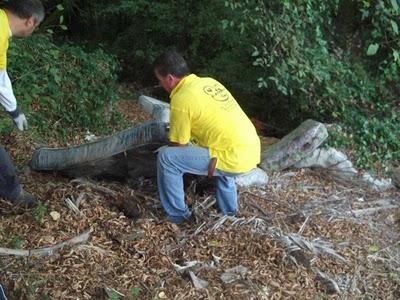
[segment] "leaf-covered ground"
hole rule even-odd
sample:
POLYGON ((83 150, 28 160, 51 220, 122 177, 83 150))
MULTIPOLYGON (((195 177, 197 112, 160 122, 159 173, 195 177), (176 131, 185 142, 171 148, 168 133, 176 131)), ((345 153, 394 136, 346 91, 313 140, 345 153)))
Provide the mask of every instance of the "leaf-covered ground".
MULTIPOLYGON (((335 298, 400 299, 399 191, 394 189, 383 193, 336 183, 322 171, 297 169, 271 174, 268 185, 255 188, 243 188, 239 190, 240 213, 235 217, 223 218, 215 209, 212 184, 207 180, 188 181, 186 194, 188 203, 196 213, 196 222, 176 226, 167 222, 159 202, 154 179, 139 178, 126 183, 64 178, 57 175, 32 172, 25 165, 36 145, 22 134, 15 132, 1 141, 16 161, 20 178, 26 189, 40 199, 40 205, 30 210, 17 210, 0 200, 0 248, 34 249, 52 246, 90 230, 90 237, 86 243, 66 247, 46 257, 0 256, 0 282, 5 286, 10 299, 281 299, 318 299, 335 298), (75 203, 79 199, 79 212, 75 212, 67 205, 68 199, 75 203), (367 208, 382 208, 371 215, 367 208)), ((134 101, 119 102, 119 107, 134 124, 147 118, 134 101)), ((82 137, 71 138, 71 143, 82 141, 82 137)))

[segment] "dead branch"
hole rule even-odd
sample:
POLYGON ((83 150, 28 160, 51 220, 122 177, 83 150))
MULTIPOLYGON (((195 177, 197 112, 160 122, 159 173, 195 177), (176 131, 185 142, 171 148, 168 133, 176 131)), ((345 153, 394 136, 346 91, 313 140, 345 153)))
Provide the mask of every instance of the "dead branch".
POLYGON ((385 205, 387 206, 382 206, 369 208, 356 210, 352 210, 351 212, 353 216, 357 218, 360 217, 371 215, 375 213, 380 211, 385 210, 392 209, 400 207, 396 205, 385 205))
POLYGON ((51 255, 60 250, 66 246, 70 246, 86 242, 89 238, 92 230, 90 229, 75 237, 51 247, 42 248, 36 249, 32 249, 26 250, 20 249, 0 248, 0 256, 7 256, 11 255, 18 256, 24 256, 28 257, 33 256, 39 256, 41 257, 51 255))

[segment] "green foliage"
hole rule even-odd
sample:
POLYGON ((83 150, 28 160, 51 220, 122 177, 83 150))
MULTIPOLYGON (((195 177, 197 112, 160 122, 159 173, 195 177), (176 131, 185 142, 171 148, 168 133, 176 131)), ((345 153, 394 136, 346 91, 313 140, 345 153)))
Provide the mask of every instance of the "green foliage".
POLYGON ((67 135, 75 130, 89 130, 96 133, 107 131, 109 125, 116 116, 112 109, 117 96, 117 84, 116 77, 117 65, 115 59, 101 50, 97 50, 91 53, 86 52, 81 48, 71 44, 55 45, 47 35, 36 35, 27 39, 16 40, 11 43, 8 53, 9 61, 9 74, 13 81, 14 92, 21 108, 26 112, 30 111, 29 116, 30 125, 44 136, 58 134, 62 137, 67 135))
POLYGON ((11 240, 11 247, 14 249, 22 249, 22 247, 23 241, 21 236, 17 234, 18 235, 13 236, 11 240))
POLYGON ((95 44, 100 40, 121 59, 123 66, 123 76, 134 80, 139 83, 144 84, 155 81, 151 68, 151 64, 157 55, 169 48, 174 48, 188 56, 192 62, 191 66, 197 70, 200 68, 224 48, 224 34, 219 24, 224 17, 226 10, 222 1, 207 0, 203 1, 190 1, 180 0, 174 1, 120 0, 110 5, 109 1, 102 0, 98 1, 86 1, 80 8, 80 21, 85 25, 76 30, 76 36, 80 39, 83 35, 95 44))
MULTIPOLYGON (((172 1, 120 0, 112 2, 104 0, 44 0, 49 13, 42 30, 61 29, 60 24, 68 27, 67 31, 59 31, 58 39, 62 41, 62 34, 68 34, 77 40, 88 39, 84 43, 88 49, 97 49, 100 42, 118 57, 123 67, 122 77, 143 85, 153 85, 155 80, 150 66, 155 56, 167 49, 174 48, 183 53, 196 73, 217 78, 229 88, 248 113, 272 125, 289 131, 309 117, 324 122, 341 124, 342 132, 334 132, 330 138, 331 145, 351 148, 356 162, 360 167, 371 168, 376 160, 384 164, 399 157, 399 144, 400 50, 399 25, 400 15, 400 0, 366 0, 360 1, 330 0, 280 0, 172 1)), ((80 48, 69 45, 58 47, 38 37, 38 41, 25 42, 35 44, 31 57, 28 51, 14 51, 16 65, 13 77, 21 78, 15 84, 19 97, 25 105, 34 109, 31 118, 42 132, 48 123, 61 133, 69 128, 80 128, 92 131, 106 129, 103 108, 114 101, 116 61, 99 49, 90 54, 80 48), (31 72, 24 76, 26 61, 41 62, 28 67, 31 72), (104 74, 101 66, 106 65, 104 74)), ((0 123, 0 131, 8 131, 9 125, 0 123)), ((110 119, 117 115, 111 112, 110 119)))
POLYGON ((368 1, 363 0, 358 3, 362 16, 362 21, 369 26, 370 30, 363 32, 365 43, 368 47, 366 53, 368 55, 375 55, 377 56, 375 60, 370 62, 375 66, 379 67, 379 70, 383 72, 390 70, 390 72, 394 72, 398 71, 400 64, 400 44, 399 40, 400 12, 400 1, 396 0, 390 0, 368 1))
POLYGON ((142 289, 138 287, 134 287, 130 289, 129 292, 128 298, 131 299, 138 299, 140 295, 140 294, 142 291, 142 289))
POLYGON ((111 291, 109 294, 107 299, 110 300, 118 300, 120 299, 120 295, 116 292, 115 291, 111 291))
POLYGON ((375 162, 379 162, 386 166, 385 162, 396 161, 400 161, 400 114, 393 111, 384 112, 381 116, 377 115, 373 116, 367 116, 356 110, 352 110, 350 114, 346 115, 346 119, 345 122, 352 125, 352 133, 354 141, 354 146, 353 146, 357 153, 355 163, 366 168, 371 168, 375 162))
MULTIPOLYGON (((340 5, 346 5, 346 1, 281 1, 276 0, 270 1, 253 0, 239 1, 225 1, 226 6, 237 12, 241 12, 241 18, 224 22, 226 28, 233 28, 244 36, 252 36, 253 64, 260 72, 257 82, 260 94, 264 94, 267 101, 264 105, 272 108, 271 113, 278 111, 281 122, 283 114, 287 116, 286 122, 296 126, 308 116, 325 122, 338 122, 346 129, 347 137, 340 133, 333 136, 330 141, 335 145, 351 145, 355 151, 354 156, 359 167, 371 168, 376 161, 385 162, 399 158, 400 145, 399 141, 400 131, 399 118, 400 114, 396 106, 399 94, 398 49, 400 49, 400 41, 396 23, 400 17, 396 0, 384 1, 363 1, 363 16, 357 14, 353 17, 362 19, 371 18, 367 28, 361 28, 357 34, 366 37, 365 51, 360 54, 352 47, 339 47, 337 32, 337 24, 343 21, 339 13, 340 5), (348 136, 353 136, 353 141, 343 142, 348 136)), ((354 39, 353 43, 358 45, 359 41, 354 39)))
POLYGON ((35 221, 39 226, 43 226, 44 224, 44 218, 46 215, 48 211, 48 209, 46 205, 41 201, 38 201, 33 213, 35 221))
POLYGON ((4 135, 9 133, 13 130, 14 126, 14 125, 10 117, 4 113, 4 117, 1 117, 0 120, 0 135, 4 135))

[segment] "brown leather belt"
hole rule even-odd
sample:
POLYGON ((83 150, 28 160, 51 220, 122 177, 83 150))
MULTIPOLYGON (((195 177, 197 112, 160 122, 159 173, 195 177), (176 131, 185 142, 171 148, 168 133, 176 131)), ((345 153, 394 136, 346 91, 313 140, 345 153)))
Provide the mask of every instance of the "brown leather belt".
POLYGON ((216 167, 217 162, 217 158, 216 157, 212 157, 214 158, 211 158, 208 166, 208 176, 210 179, 213 175, 216 167))

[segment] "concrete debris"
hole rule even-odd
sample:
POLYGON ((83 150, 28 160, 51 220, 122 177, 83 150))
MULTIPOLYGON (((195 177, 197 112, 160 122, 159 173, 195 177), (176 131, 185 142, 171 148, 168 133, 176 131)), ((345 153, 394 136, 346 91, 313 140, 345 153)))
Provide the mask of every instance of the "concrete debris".
POLYGON ((323 168, 339 179, 344 180, 352 180, 356 183, 363 184, 377 191, 384 191, 392 187, 392 183, 391 179, 379 179, 373 178, 370 174, 366 173, 360 176, 359 172, 354 168, 352 162, 348 159, 347 155, 333 148, 318 148, 308 156, 295 164, 294 167, 299 168, 323 168))
POLYGON ((142 95, 139 98, 139 104, 143 107, 144 111, 151 115, 154 119, 155 120, 167 123, 169 123, 170 115, 170 107, 168 103, 159 100, 148 96, 142 95))
POLYGON ((246 173, 238 176, 235 178, 236 182, 239 187, 263 186, 267 185, 269 179, 267 173, 263 170, 259 168, 256 168, 246 173))

